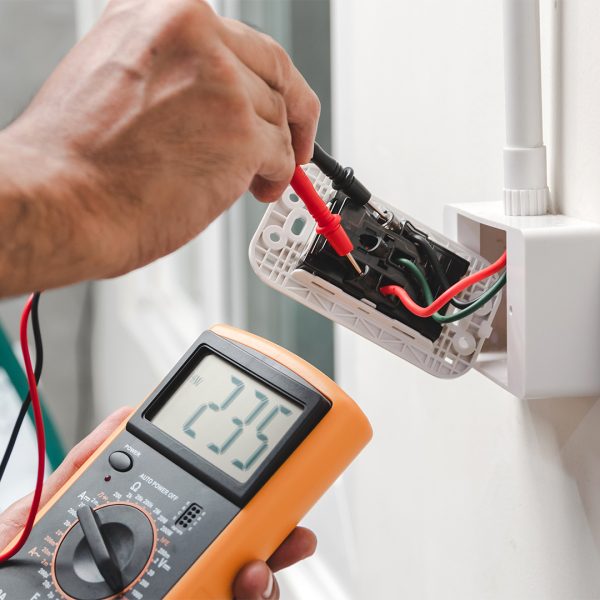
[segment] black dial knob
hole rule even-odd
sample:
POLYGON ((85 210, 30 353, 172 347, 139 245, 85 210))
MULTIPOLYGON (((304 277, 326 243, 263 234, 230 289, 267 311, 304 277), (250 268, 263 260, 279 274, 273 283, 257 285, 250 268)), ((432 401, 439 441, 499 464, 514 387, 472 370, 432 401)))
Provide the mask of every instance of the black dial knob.
POLYGON ((79 520, 69 531, 60 544, 55 557, 55 573, 57 582, 65 593, 78 600, 101 600, 119 593, 126 589, 140 574, 148 562, 154 543, 154 530, 148 518, 143 511, 132 505, 124 504, 111 504, 92 510, 88 505, 81 508, 76 512, 79 520))

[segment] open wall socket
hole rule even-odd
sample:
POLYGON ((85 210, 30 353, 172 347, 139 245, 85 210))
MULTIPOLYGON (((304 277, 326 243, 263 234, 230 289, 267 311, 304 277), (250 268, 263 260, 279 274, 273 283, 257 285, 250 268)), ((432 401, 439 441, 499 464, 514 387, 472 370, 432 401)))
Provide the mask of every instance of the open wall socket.
POLYGON ((560 215, 525 217, 505 216, 502 202, 486 202, 447 206, 445 212, 445 233, 460 244, 492 261, 507 247, 507 283, 504 298, 493 321, 493 332, 486 342, 475 364, 475 368, 519 398, 525 399, 559 397, 600 396, 600 311, 598 307, 598 294, 600 290, 600 225, 560 215))
MULTIPOLYGON (((402 270, 394 271, 394 253, 398 251, 404 256, 411 256, 410 244, 403 245, 397 234, 410 224, 429 237, 445 267, 449 279, 454 282, 464 275, 481 269, 489 263, 477 253, 453 241, 378 199, 378 204, 392 213, 398 224, 395 234, 392 230, 382 238, 380 232, 363 212, 342 206, 330 181, 317 167, 311 165, 304 168, 319 194, 334 209, 339 210, 356 249, 353 255, 365 271, 365 278, 357 282, 345 259, 340 259, 325 247, 322 238, 316 239, 315 224, 302 203, 289 187, 280 200, 268 206, 250 244, 249 255, 251 266, 259 277, 270 286, 437 377, 450 378, 462 375, 474 365, 481 350, 492 333, 491 324, 500 305, 501 294, 496 296, 474 313, 458 321, 440 326, 424 318, 419 324, 384 297, 379 297, 379 286, 394 282, 408 290, 409 281, 402 281, 402 270)), ((492 286, 497 276, 473 285, 463 293, 462 300, 470 301, 492 286)))

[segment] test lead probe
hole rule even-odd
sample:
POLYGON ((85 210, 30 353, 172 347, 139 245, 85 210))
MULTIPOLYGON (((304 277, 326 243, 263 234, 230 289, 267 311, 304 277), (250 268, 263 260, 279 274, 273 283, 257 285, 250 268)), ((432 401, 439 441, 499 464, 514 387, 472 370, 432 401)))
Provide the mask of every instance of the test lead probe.
POLYGON ((372 201, 372 193, 354 176, 354 170, 350 167, 344 167, 339 163, 330 155, 315 141, 314 146, 313 156, 311 160, 325 175, 331 179, 333 189, 341 191, 349 197, 352 202, 362 206, 367 205, 379 215, 383 220, 387 220, 390 215, 378 208, 372 201))
POLYGON ((328 207, 315 190, 309 178, 301 167, 297 166, 292 177, 291 186, 304 203, 307 209, 317 224, 317 233, 324 236, 338 255, 346 257, 354 269, 359 275, 363 274, 362 270, 351 253, 354 247, 347 234, 341 225, 341 216, 337 214, 332 214, 328 207))

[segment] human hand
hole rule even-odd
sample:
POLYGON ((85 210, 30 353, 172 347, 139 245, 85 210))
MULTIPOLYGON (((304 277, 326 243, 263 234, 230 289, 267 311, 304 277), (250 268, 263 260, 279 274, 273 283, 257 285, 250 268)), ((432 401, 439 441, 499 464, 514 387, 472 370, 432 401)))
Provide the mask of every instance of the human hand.
MULTIPOLYGON (((316 537, 312 531, 300 527, 295 529, 274 553, 267 563, 255 561, 245 566, 238 574, 233 585, 233 590, 237 600, 277 600, 279 596, 279 589, 272 573, 291 565, 313 554, 316 547, 316 537)), ((133 411, 126 407, 115 412, 104 421, 91 433, 71 450, 63 462, 45 483, 42 495, 41 507, 49 500, 85 462, 106 439, 133 411)), ((31 495, 16 502, 0 515, 0 549, 5 548, 23 527, 31 504, 31 495)))
POLYGON ((241 569, 236 578, 233 585, 233 590, 236 600, 278 600, 280 596, 278 583, 273 573, 292 565, 312 555, 316 549, 317 541, 315 534, 311 530, 301 527, 296 527, 273 554, 267 563, 260 561, 253 561, 241 569))
POLYGON ((114 276, 132 270, 170 252, 193 238, 248 188, 263 201, 276 200, 290 180, 295 165, 310 161, 320 108, 317 98, 282 48, 269 37, 235 21, 219 17, 203 0, 111 0, 96 26, 65 58, 21 117, 0 134, 0 206, 0 224, 10 229, 0 235, 9 240, 0 256, 0 295, 53 287, 84 279, 114 276), (26 264, 19 270, 19 258, 26 264))

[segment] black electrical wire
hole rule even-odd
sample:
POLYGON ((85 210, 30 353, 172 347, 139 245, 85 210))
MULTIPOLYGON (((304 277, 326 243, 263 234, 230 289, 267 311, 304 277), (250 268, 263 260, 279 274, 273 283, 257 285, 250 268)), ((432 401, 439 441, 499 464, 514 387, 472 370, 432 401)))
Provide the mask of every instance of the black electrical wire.
MULTIPOLYGON (((34 336, 35 358, 35 364, 34 371, 36 382, 39 383, 43 368, 43 347, 38 308, 40 297, 40 292, 36 292, 32 301, 31 312, 32 328, 34 336)), ((21 427, 31 403, 31 397, 29 392, 22 403, 20 410, 14 425, 0 465, 0 481, 2 480, 8 463, 14 448, 21 427)))
MULTIPOLYGON (((450 284, 441 265, 436 251, 429 240, 426 236, 414 230, 407 228, 407 235, 412 241, 417 243, 423 250, 427 256, 431 264, 437 279, 444 291, 450 288, 450 284)), ((454 307, 461 309, 467 309, 480 298, 469 301, 464 301, 454 298, 450 302, 454 307)))

